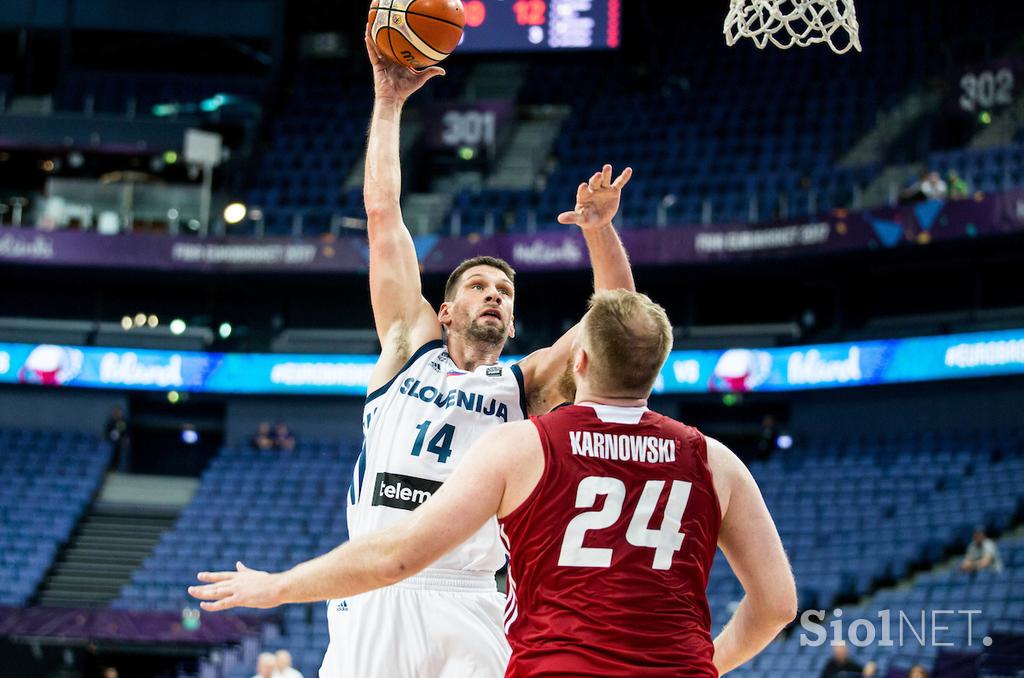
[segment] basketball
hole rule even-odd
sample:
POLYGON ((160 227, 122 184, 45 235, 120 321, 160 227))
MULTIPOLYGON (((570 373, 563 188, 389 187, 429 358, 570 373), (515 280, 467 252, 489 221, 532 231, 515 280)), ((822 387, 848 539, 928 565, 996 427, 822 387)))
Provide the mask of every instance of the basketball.
POLYGON ((387 58, 399 64, 419 69, 431 66, 445 60, 455 49, 461 40, 465 23, 464 10, 461 0, 374 0, 369 13, 369 20, 371 35, 381 53, 387 58))

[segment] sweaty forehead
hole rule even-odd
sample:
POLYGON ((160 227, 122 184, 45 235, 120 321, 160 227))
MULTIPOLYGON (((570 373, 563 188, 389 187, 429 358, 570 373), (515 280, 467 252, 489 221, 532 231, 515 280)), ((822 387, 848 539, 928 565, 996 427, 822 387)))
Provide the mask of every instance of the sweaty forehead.
POLYGON ((503 282, 513 287, 513 283, 504 272, 499 269, 486 265, 480 265, 467 269, 462 276, 462 282, 464 283, 474 278, 480 278, 497 283, 503 282))

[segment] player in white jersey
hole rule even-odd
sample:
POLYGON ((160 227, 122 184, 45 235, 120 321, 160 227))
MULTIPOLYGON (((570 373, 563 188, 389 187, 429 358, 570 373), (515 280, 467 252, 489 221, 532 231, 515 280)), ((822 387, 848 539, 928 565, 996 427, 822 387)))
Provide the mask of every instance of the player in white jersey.
MULTIPOLYGON (((349 535, 354 538, 393 525, 428 498, 446 480, 474 441, 492 427, 545 412, 572 395, 563 393, 576 327, 550 347, 534 353, 516 365, 502 366, 498 361, 507 339, 514 336, 514 270, 502 260, 482 256, 462 263, 447 281, 444 303, 436 311, 422 294, 418 259, 400 209, 399 129, 402 108, 408 97, 443 70, 435 67, 418 72, 385 61, 367 37, 367 48, 374 71, 376 100, 370 130, 365 172, 364 196, 368 217, 371 302, 382 351, 371 380, 363 421, 365 439, 348 498, 349 535)), ((398 585, 328 604, 330 643, 319 678, 497 678, 503 675, 510 651, 503 633, 504 597, 497 594, 493 575, 506 561, 494 519, 471 538, 422 573, 398 585)), ((580 226, 589 249, 597 289, 635 289, 627 256, 611 223, 619 205, 621 190, 632 176, 629 169, 613 181, 610 165, 578 188, 575 210, 558 216, 561 223, 580 226)), ((204 609, 219 610, 219 603, 203 603, 204 609)))

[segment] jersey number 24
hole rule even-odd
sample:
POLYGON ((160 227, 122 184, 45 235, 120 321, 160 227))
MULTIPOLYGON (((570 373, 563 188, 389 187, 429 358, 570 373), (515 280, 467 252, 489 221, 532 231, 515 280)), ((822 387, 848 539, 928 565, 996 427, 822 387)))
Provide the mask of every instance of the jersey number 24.
MULTIPOLYGON (((606 497, 602 510, 585 512, 572 519, 566 529, 560 553, 559 565, 567 567, 610 567, 614 549, 582 546, 587 531, 607 529, 619 520, 627 493, 625 484, 617 478, 592 476, 582 480, 578 488, 576 499, 576 508, 594 508, 599 494, 606 497)), ((682 517, 689 499, 692 483, 673 480, 660 529, 654 531, 649 527, 652 516, 665 488, 666 481, 652 480, 646 483, 627 530, 626 539, 632 546, 654 549, 653 570, 670 570, 674 555, 682 548, 684 536, 680 531, 682 517)))

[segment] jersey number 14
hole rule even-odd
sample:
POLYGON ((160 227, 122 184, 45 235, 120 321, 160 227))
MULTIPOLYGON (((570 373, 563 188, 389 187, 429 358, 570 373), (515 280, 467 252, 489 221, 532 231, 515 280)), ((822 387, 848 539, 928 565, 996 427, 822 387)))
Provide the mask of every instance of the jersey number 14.
MULTIPOLYGON (((594 508, 599 495, 607 497, 601 510, 584 512, 573 519, 567 527, 560 552, 559 565, 567 567, 610 567, 614 549, 582 546, 587 531, 607 529, 619 520, 627 493, 625 484, 617 478, 592 476, 582 480, 578 488, 576 500, 576 508, 594 508)), ((660 529, 650 530, 650 520, 663 493, 666 481, 652 480, 647 482, 627 529, 626 539, 632 546, 654 549, 653 570, 670 570, 674 556, 682 547, 684 536, 680 531, 682 517, 689 499, 692 483, 673 480, 660 529)))
MULTIPOLYGON (((445 423, 427 444, 427 452, 437 455, 439 463, 446 463, 452 453, 452 442, 455 432, 454 426, 445 423)), ((427 435, 432 422, 428 420, 415 427, 419 431, 411 452, 412 456, 420 456, 423 450, 427 435)))

